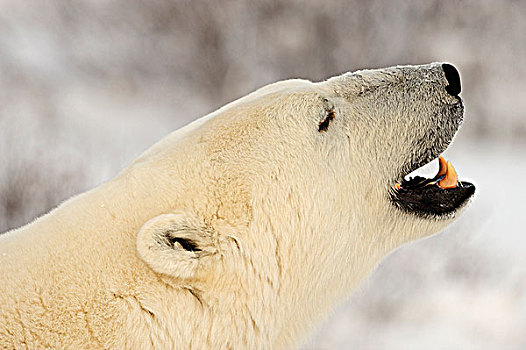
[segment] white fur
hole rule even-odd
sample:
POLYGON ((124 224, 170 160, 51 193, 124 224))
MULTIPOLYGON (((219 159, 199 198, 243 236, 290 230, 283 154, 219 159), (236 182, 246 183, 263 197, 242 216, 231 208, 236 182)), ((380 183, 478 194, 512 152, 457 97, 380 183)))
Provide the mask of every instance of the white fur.
POLYGON ((0 348, 83 348, 274 349, 294 347, 332 306, 350 293, 386 254, 406 242, 437 232, 453 220, 454 215, 440 219, 427 219, 399 210, 389 201, 389 188, 410 160, 416 159, 427 149, 445 149, 461 122, 446 111, 457 101, 445 92, 446 81, 439 64, 347 73, 318 84, 296 79, 269 85, 177 131, 152 147, 113 180, 74 198, 30 224, 0 236, 0 348), (319 124, 331 111, 335 115, 326 131, 318 131, 319 124))

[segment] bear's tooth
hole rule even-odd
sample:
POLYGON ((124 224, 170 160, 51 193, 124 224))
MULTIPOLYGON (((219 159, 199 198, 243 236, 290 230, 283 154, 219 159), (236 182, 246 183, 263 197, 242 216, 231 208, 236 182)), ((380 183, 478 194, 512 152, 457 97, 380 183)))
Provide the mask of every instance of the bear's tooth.
POLYGON ((456 171, 453 166, 451 162, 447 161, 446 173, 444 178, 438 182, 439 187, 443 188, 444 189, 457 187, 458 181, 458 179, 456 171))
POLYGON ((446 175, 447 171, 447 163, 445 159, 441 156, 439 158, 439 168, 438 172, 435 177, 436 178, 442 177, 442 176, 446 175))

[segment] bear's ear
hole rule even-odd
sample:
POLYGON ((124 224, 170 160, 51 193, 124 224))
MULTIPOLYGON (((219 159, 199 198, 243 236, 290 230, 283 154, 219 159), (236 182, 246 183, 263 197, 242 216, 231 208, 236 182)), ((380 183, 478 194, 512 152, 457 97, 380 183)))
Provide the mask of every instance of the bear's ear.
POLYGON ((137 249, 140 256, 154 271, 178 278, 197 278, 200 270, 206 266, 207 260, 218 252, 217 236, 212 228, 194 216, 184 212, 177 212, 170 214, 160 215, 146 222, 141 228, 137 238, 137 249))

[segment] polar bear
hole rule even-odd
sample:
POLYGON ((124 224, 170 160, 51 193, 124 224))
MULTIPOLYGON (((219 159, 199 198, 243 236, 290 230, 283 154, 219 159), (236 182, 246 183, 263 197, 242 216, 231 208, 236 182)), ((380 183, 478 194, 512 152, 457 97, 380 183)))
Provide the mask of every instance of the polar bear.
POLYGON ((73 198, 33 222, 0 236, 0 348, 227 349, 292 349, 334 305, 347 296, 388 253, 404 243, 433 234, 453 221, 474 195, 474 185, 458 181, 453 166, 441 158, 437 177, 407 179, 403 176, 440 156, 451 142, 464 117, 459 75, 453 65, 435 63, 421 66, 402 66, 348 73, 317 83, 304 80, 290 80, 268 85, 184 127, 154 145, 111 181, 73 198))

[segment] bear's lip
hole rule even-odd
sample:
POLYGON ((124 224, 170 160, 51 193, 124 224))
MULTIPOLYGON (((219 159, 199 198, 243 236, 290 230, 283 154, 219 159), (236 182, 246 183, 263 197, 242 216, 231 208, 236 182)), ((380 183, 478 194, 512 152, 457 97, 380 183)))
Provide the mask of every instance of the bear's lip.
POLYGON ((405 176, 390 188, 390 197, 394 205, 403 210, 424 217, 447 217, 454 213, 466 205, 475 192, 475 187, 472 183, 465 181, 458 181, 456 172, 452 164, 440 156, 439 158, 439 169, 434 178, 425 178, 420 176, 416 176, 406 180, 405 176))

